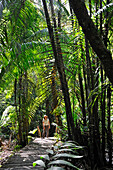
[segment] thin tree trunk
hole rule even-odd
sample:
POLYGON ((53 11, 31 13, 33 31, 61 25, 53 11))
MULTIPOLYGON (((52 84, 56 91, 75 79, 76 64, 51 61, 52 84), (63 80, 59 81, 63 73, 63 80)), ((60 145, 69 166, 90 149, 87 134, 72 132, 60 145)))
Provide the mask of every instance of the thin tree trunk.
MULTIPOLYGON (((111 152, 112 148, 111 143, 113 142, 111 140, 112 138, 110 126, 110 112, 111 98, 111 93, 110 84, 108 85, 107 96, 107 108, 108 122, 108 126, 107 133, 108 131, 107 136, 107 141, 108 151, 109 163, 110 167, 112 163, 112 150, 111 152)), ((107 49, 108 37, 108 30, 109 32, 108 27, 108 17, 109 13, 110 12, 106 11, 105 20, 106 24, 105 22, 105 32, 104 43, 107 49)), ((110 3, 110 0, 107 0, 106 5, 110 3)))
POLYGON ((102 154, 104 164, 105 162, 105 91, 104 90, 106 89, 103 89, 103 70, 101 67, 101 79, 102 87, 101 85, 102 89, 101 88, 102 92, 100 93, 102 93, 101 98, 101 110, 102 124, 102 154))
MULTIPOLYGON (((58 29, 61 30, 61 6, 58 12, 58 29)), ((58 0, 58 3, 61 3, 61 0, 58 0)))
MULTIPOLYGON (((96 109, 95 114, 95 118, 94 116, 95 124, 95 141, 94 139, 95 147, 95 160, 97 160, 97 164, 101 166, 103 166, 103 165, 102 161, 103 162, 101 153, 100 144, 100 139, 99 124, 99 114, 98 109, 99 111, 99 106, 98 101, 99 103, 98 97, 95 102, 95 111, 96 109)), ((95 88, 98 88, 99 82, 99 60, 100 59, 96 58, 96 62, 95 64, 96 66, 95 71, 96 75, 96 79, 95 88)), ((98 0, 96 0, 95 5, 95 9, 97 13, 98 10, 98 0)), ((96 15, 96 27, 98 30, 98 18, 96 15)), ((96 98, 96 95, 95 96, 96 98)))
POLYGON ((104 67, 105 72, 109 79, 112 83, 113 85, 113 65, 112 56, 110 52, 110 51, 107 50, 102 40, 99 35, 97 30, 93 22, 88 14, 85 4, 82 0, 69 0, 72 8, 73 8, 75 14, 79 22, 79 23, 82 27, 84 33, 86 37, 89 41, 93 49, 94 50, 101 61, 104 67))
MULTIPOLYGON (((58 105, 57 95, 56 82, 55 78, 56 76, 56 69, 54 65, 51 73, 51 86, 53 99, 52 108, 52 112, 58 105)), ((57 115, 55 111, 55 119, 58 126, 62 126, 61 116, 60 113, 57 113, 57 115)))
POLYGON ((87 107, 88 105, 88 86, 87 88, 88 84, 87 86, 86 73, 86 69, 83 63, 83 73, 85 85, 85 97, 86 95, 87 107))
MULTIPOLYGON (((73 119, 75 116, 74 117, 75 107, 75 93, 74 95, 75 91, 75 77, 76 75, 73 76, 74 84, 73 82, 74 86, 74 90, 72 91, 74 91, 73 96, 73 113, 72 111, 73 115, 73 119)), ((74 32, 74 23, 73 10, 70 5, 71 20, 72 24, 72 29, 74 32)), ((75 123, 75 119, 74 122, 77 127, 77 118, 75 123)), ((74 52, 74 48, 75 48, 73 44, 73 50, 74 52)))
POLYGON ((15 124, 14 126, 16 129, 17 123, 17 122, 19 119, 18 111, 17 106, 18 105, 17 102, 17 79, 15 77, 14 87, 14 91, 15 105, 15 109, 17 117, 17 120, 15 120, 15 124))
POLYGON ((19 144, 22 145, 22 122, 21 109, 21 99, 22 85, 22 75, 19 79, 19 118, 18 122, 19 126, 19 144))
MULTIPOLYGON (((74 131, 75 127, 74 122, 72 117, 71 106, 69 94, 66 78, 65 72, 64 69, 63 59, 62 57, 61 50, 59 42, 58 37, 56 37, 57 46, 56 47, 54 36, 53 29, 50 22, 49 14, 47 8, 46 1, 44 0, 42 0, 43 2, 44 9, 46 18, 46 20, 48 28, 50 39, 53 51, 55 58, 55 63, 56 63, 59 74, 62 87, 62 90, 64 97, 65 104, 66 110, 67 123, 68 127, 68 133, 69 137, 73 138, 75 134, 75 129, 74 131)), ((55 23, 56 21, 54 20, 54 27, 56 23, 55 23)))
POLYGON ((110 112, 111 98, 111 91, 110 84, 109 84, 107 92, 107 109, 108 107, 107 112, 108 116, 107 117, 108 122, 107 129, 107 139, 108 151, 109 163, 110 168, 112 164, 112 135, 110 127, 111 125, 110 119, 111 113, 110 112))
POLYGON ((86 115, 85 106, 84 93, 83 85, 82 81, 81 70, 79 68, 79 76, 80 90, 81 94, 82 106, 83 122, 83 126, 86 126, 86 115))
MULTIPOLYGON (((100 151, 100 139, 99 126, 99 118, 98 113, 99 115, 98 111, 99 107, 98 109, 98 99, 97 97, 95 104, 96 109, 97 107, 97 111, 95 115, 95 125, 97 133, 97 144, 99 148, 100 151)), ((96 62, 96 66, 97 72, 95 69, 96 75, 96 82, 95 87, 98 87, 99 83, 99 60, 97 57, 96 62)), ((95 4, 96 3, 95 9, 96 7, 96 13, 98 10, 98 0, 96 0, 95 4)), ((96 15, 96 27, 98 30, 98 18, 96 15)))
POLYGON ((24 73, 22 84, 22 117, 23 131, 23 145, 24 147, 27 143, 28 145, 28 136, 27 138, 28 134, 28 117, 27 112, 28 114, 27 105, 28 91, 27 75, 27 74, 26 70, 24 73))
POLYGON ((15 79, 14 89, 15 99, 15 108, 17 116, 18 117, 17 102, 17 79, 15 79))
POLYGON ((52 110, 53 110, 57 107, 58 103, 57 96, 56 83, 55 79, 56 75, 56 69, 54 65, 51 73, 51 87, 53 99, 52 110))
POLYGON ((93 168, 94 164, 94 125, 93 127, 94 123, 94 119, 93 116, 94 116, 92 111, 91 108, 92 97, 90 95, 92 87, 91 74, 92 74, 91 67, 91 63, 89 53, 89 46, 87 38, 85 38, 85 42, 86 48, 85 46, 86 50, 86 54, 87 68, 87 86, 88 90, 87 88, 88 95, 87 102, 88 106, 87 104, 88 112, 89 116, 88 114, 89 122, 89 141, 90 145, 89 149, 90 157, 91 165, 93 168))
MULTIPOLYGON (((108 85, 107 96, 107 109, 108 107, 107 111, 108 121, 107 134, 107 138, 108 152, 109 162, 109 166, 113 165, 112 164, 112 135, 110 127, 111 123, 110 121, 110 117, 111 113, 110 114, 111 99, 111 91, 110 84, 108 85)), ((110 12, 106 11, 106 16, 105 17, 106 21, 105 28, 105 35, 104 42, 106 47, 107 47, 108 39, 108 30, 109 32, 108 27, 108 17, 109 13, 110 12)), ((107 0, 107 4, 106 5, 110 3, 110 0, 107 0)))
POLYGON ((27 145, 26 144, 26 131, 25 133, 26 129, 26 124, 25 120, 26 114, 26 104, 25 91, 25 80, 23 75, 22 80, 22 135, 23 133, 22 138, 23 146, 27 145))
POLYGON ((102 109, 103 107, 102 116, 102 150, 104 163, 106 164, 106 157, 105 153, 106 141, 105 133, 106 129, 105 120, 106 114, 105 110, 106 102, 105 103, 106 95, 106 88, 103 93, 103 103, 102 101, 103 106, 102 109))
POLYGON ((74 95, 75 91, 75 74, 73 80, 74 81, 73 84, 74 85, 73 90, 74 88, 73 93, 73 116, 74 118, 75 106, 75 93, 74 95))
MULTIPOLYGON (((105 164, 105 92, 103 88, 104 78, 103 68, 101 65, 101 95, 102 93, 101 98, 101 112, 102 126, 102 156, 103 164, 105 164)), ((103 33, 102 24, 102 13, 100 13, 100 35, 104 34, 103 33)), ((102 0, 100 0, 100 10, 102 7, 102 0)))
POLYGON ((29 122, 28 111, 27 107, 28 108, 27 104, 28 106, 28 101, 27 103, 28 99, 28 84, 27 71, 25 71, 25 82, 26 86, 25 84, 26 90, 25 91, 26 105, 26 120, 25 121, 26 127, 25 131, 26 135, 26 144, 28 144, 28 134, 29 122))
MULTIPOLYGON (((94 115, 95 125, 95 137, 94 141, 95 147, 94 146, 95 150, 95 160, 97 160, 97 164, 100 166, 103 166, 103 161, 101 152, 100 143, 100 138, 99 123, 99 114, 98 109, 99 111, 99 106, 98 101, 99 103, 98 97, 95 102, 95 115, 94 113, 95 117, 94 115)), ((99 60, 98 58, 94 59, 96 60, 96 64, 95 62, 96 67, 95 69, 96 77, 95 88, 98 88, 99 82, 99 60)), ((98 7, 99 5, 98 0, 96 0, 95 3, 95 9, 97 13, 99 7, 98 7)), ((96 27, 98 30, 98 16, 96 16, 96 27)), ((96 98, 96 95, 95 96, 96 98)))
MULTIPOLYGON (((92 112, 93 118, 92 124, 93 128, 92 126, 93 136, 93 147, 94 161, 94 165, 96 164, 100 166, 103 165, 102 158, 101 160, 100 148, 99 131, 98 116, 98 106, 97 108, 98 104, 98 99, 96 102, 95 100, 96 96, 97 95, 93 94, 92 98, 93 104, 94 102, 92 111, 93 113, 92 112)), ((97 79, 93 78, 95 77, 96 68, 98 67, 96 67, 94 58, 92 58, 92 60, 93 66, 90 66, 91 72, 90 70, 91 74, 90 72, 91 76, 91 89, 92 91, 95 90, 96 87, 95 84, 97 85, 99 83, 96 83, 97 79)), ((89 0, 90 18, 92 15, 92 6, 91 2, 93 1, 89 0)), ((97 22, 96 24, 96 29, 97 27, 97 22)))

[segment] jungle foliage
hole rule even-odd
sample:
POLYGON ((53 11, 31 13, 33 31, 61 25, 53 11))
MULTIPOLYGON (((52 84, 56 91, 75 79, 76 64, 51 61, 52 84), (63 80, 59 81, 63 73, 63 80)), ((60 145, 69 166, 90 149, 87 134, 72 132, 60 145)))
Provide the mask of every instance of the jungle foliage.
POLYGON ((113 51, 112 47, 113 39, 113 4, 111 0, 87 0, 84 2, 81 0, 71 0, 67 1, 59 0, 14 0, 0 0, 0 118, 0 135, 8 134, 12 134, 13 138, 17 138, 18 144, 24 146, 28 143, 28 133, 35 116, 38 120, 37 123, 41 129, 41 123, 43 115, 46 113, 49 117, 51 122, 57 123, 58 128, 58 132, 63 140, 66 139, 76 141, 82 146, 86 146, 87 158, 87 164, 92 168, 112 167, 112 144, 113 122, 113 117, 112 113, 113 109, 113 76, 112 78, 113 66, 112 55, 113 51), (60 130, 64 128, 65 134, 60 130))

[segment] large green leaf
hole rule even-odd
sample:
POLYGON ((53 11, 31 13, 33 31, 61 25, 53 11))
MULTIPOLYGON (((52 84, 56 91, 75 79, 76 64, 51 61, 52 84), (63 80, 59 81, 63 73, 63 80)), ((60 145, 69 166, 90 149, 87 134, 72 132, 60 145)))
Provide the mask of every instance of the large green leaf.
POLYGON ((64 5, 64 4, 61 3, 61 1, 56 2, 58 3, 61 8, 63 8, 63 9, 67 16, 69 16, 70 15, 68 10, 67 9, 64 5))
POLYGON ((37 128, 31 131, 29 131, 29 134, 35 134, 38 129, 37 128))
POLYGON ((108 4, 101 9, 98 10, 95 14, 95 16, 98 15, 105 10, 106 10, 111 7, 113 6, 113 3, 110 3, 108 4))
POLYGON ((77 151, 72 149, 65 148, 63 149, 59 149, 58 152, 71 152, 75 153, 76 152, 77 154, 77 151))
POLYGON ((43 159, 48 160, 49 162, 50 159, 48 155, 41 155, 40 158, 43 159))
POLYGON ((70 143, 78 145, 78 143, 74 141, 70 140, 69 140, 65 142, 65 144, 68 143, 70 143))
POLYGON ((53 166, 50 168, 46 170, 65 170, 65 169, 61 167, 57 167, 53 166))
POLYGON ((65 147, 77 149, 82 149, 83 147, 84 146, 79 146, 73 143, 68 142, 64 143, 61 147, 62 148, 67 148, 65 147))
POLYGON ((57 161, 53 161, 48 164, 49 165, 57 165, 58 164, 68 166, 79 170, 79 168, 78 168, 71 163, 67 161, 63 160, 55 160, 57 161))
POLYGON ((45 164, 42 160, 38 160, 34 162, 33 161, 33 166, 34 168, 37 164, 38 165, 45 168, 45 164))
POLYGON ((11 121, 10 118, 9 113, 14 113, 15 109, 15 107, 13 106, 8 106, 3 113, 0 121, 0 125, 2 126, 6 124, 8 124, 6 123, 11 121))
POLYGON ((54 156, 52 157, 55 158, 63 157, 74 158, 78 158, 79 159, 84 157, 82 156, 72 154, 62 153, 61 154, 57 154, 54 156))
POLYGON ((54 154, 53 150, 49 149, 48 149, 45 151, 52 155, 54 154))

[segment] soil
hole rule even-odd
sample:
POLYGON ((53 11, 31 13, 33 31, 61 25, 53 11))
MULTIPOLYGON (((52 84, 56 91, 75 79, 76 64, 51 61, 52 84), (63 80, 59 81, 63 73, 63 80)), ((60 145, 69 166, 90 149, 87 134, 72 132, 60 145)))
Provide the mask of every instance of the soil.
POLYGON ((5 141, 1 141, 0 152, 0 167, 7 161, 10 156, 14 154, 14 148, 16 144, 17 143, 13 141, 9 143, 9 141, 7 140, 3 140, 5 141))

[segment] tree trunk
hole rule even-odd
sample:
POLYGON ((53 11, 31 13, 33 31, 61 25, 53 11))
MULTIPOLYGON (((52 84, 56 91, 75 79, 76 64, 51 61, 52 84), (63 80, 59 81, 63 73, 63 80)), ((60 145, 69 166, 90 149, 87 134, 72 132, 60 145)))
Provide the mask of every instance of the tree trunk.
POLYGON ((25 71, 25 91, 26 105, 26 113, 25 124, 25 128, 26 140, 26 144, 28 144, 28 134, 29 122, 28 109, 28 101, 27 103, 28 99, 28 82, 27 71, 25 71))
POLYGON ((90 143, 89 147, 89 151, 91 164, 92 168, 94 165, 94 119, 93 110, 91 109, 92 97, 90 94, 92 89, 92 77, 91 73, 92 75, 91 67, 91 63, 89 53, 89 46, 87 38, 85 36, 85 44, 86 54, 87 70, 87 89, 88 87, 87 92, 88 92, 87 96, 88 94, 87 98, 88 96, 87 101, 88 114, 89 124, 89 145, 90 143))
POLYGON ((56 73, 56 69, 54 65, 51 73, 51 86, 53 101, 52 106, 52 110, 53 110, 57 107, 58 103, 57 96, 56 81, 55 82, 56 73))
POLYGON ((110 127, 111 126, 110 117, 111 113, 110 112, 111 98, 111 92, 110 83, 107 90, 107 115, 108 113, 107 118, 108 122, 107 129, 107 138, 108 152, 109 162, 109 166, 113 165, 112 164, 112 135, 110 127))
POLYGON ((86 126, 86 115, 85 106, 84 93, 83 85, 82 81, 81 70, 79 68, 79 76, 80 90, 81 95, 82 107, 83 121, 83 126, 86 126))
POLYGON ((17 116, 18 117, 17 102, 17 79, 15 79, 14 89, 15 99, 15 108, 17 116))
POLYGON ((18 119, 19 117, 18 121, 19 129, 19 144, 22 145, 22 122, 21 109, 21 99, 22 85, 22 75, 19 79, 19 114, 18 119))
POLYGON ((28 92, 27 77, 27 72, 25 71, 23 76, 22 85, 22 121, 23 127, 22 131, 23 135, 22 142, 23 140, 23 145, 24 147, 27 143, 28 145, 28 136, 27 138, 28 134, 28 117, 27 112, 28 114, 27 106, 27 102, 28 92))
MULTIPOLYGON (((64 69, 63 59, 62 57, 60 45, 58 37, 56 37, 56 45, 55 42, 54 35, 52 26, 51 26, 49 14, 47 8, 46 1, 44 0, 42 0, 43 2, 44 9, 46 18, 46 20, 48 28, 50 39, 53 51, 55 58, 55 62, 59 73, 61 85, 62 86, 62 90, 64 97, 65 104, 66 110, 67 123, 68 127, 68 132, 69 138, 74 138, 75 132, 75 127, 73 119, 71 110, 71 106, 69 94, 68 87, 66 79, 66 77, 64 69)), ((53 17, 54 21, 54 25, 56 28, 56 22, 54 18, 53 17)), ((56 30, 55 31, 57 34, 56 30)))
POLYGON ((82 0, 69 0, 72 8, 73 8, 75 14, 81 27, 82 27, 84 33, 86 37, 89 41, 93 49, 96 53, 104 67, 105 73, 106 71, 106 74, 113 85, 113 65, 112 56, 110 52, 111 51, 108 51, 99 35, 97 30, 93 22, 88 14, 85 4, 82 0))
MULTIPOLYGON (((57 95, 56 82, 55 78, 56 76, 56 69, 54 65, 51 73, 51 83, 52 95, 53 99, 52 106, 52 113, 56 107, 57 109, 58 104, 57 95)), ((58 126, 61 126, 62 124, 61 117, 60 113, 57 113, 57 115, 55 111, 55 119, 58 126)))
MULTIPOLYGON (((110 167, 112 164, 112 135, 110 127, 111 124, 110 119, 111 111, 110 113, 111 99, 111 91, 110 84, 108 85, 107 94, 107 116, 108 120, 107 131, 107 141, 108 151, 109 165, 110 167)), ((105 33, 104 42, 107 49, 108 37, 108 30, 109 32, 108 25, 108 17, 109 13, 107 10, 106 12, 105 21, 106 19, 105 28, 105 33)), ((107 0, 107 1, 106 5, 110 3, 110 0, 107 0)))
MULTIPOLYGON (((99 113, 98 109, 99 111, 99 106, 98 101, 99 103, 98 97, 95 102, 95 116, 94 118, 95 122, 95 126, 94 124, 95 128, 95 137, 94 141, 95 147, 94 145, 95 151, 95 160, 97 160, 97 164, 101 166, 103 166, 103 165, 102 161, 103 162, 101 153, 100 144, 100 138, 99 123, 99 113)), ((95 84, 95 88, 98 88, 99 82, 99 60, 100 59, 96 58, 95 67, 96 80, 94 81, 96 81, 95 84)), ((97 13, 98 10, 98 0, 96 0, 95 5, 95 9, 97 13)), ((98 30, 98 16, 96 16, 96 27, 98 30)), ((95 96, 96 98, 96 95, 95 96)))
MULTIPOLYGON (((58 13, 58 28, 60 31, 61 27, 61 8, 60 6, 58 13)), ((62 2, 60 1, 62 0, 58 0, 58 3, 62 2)))

